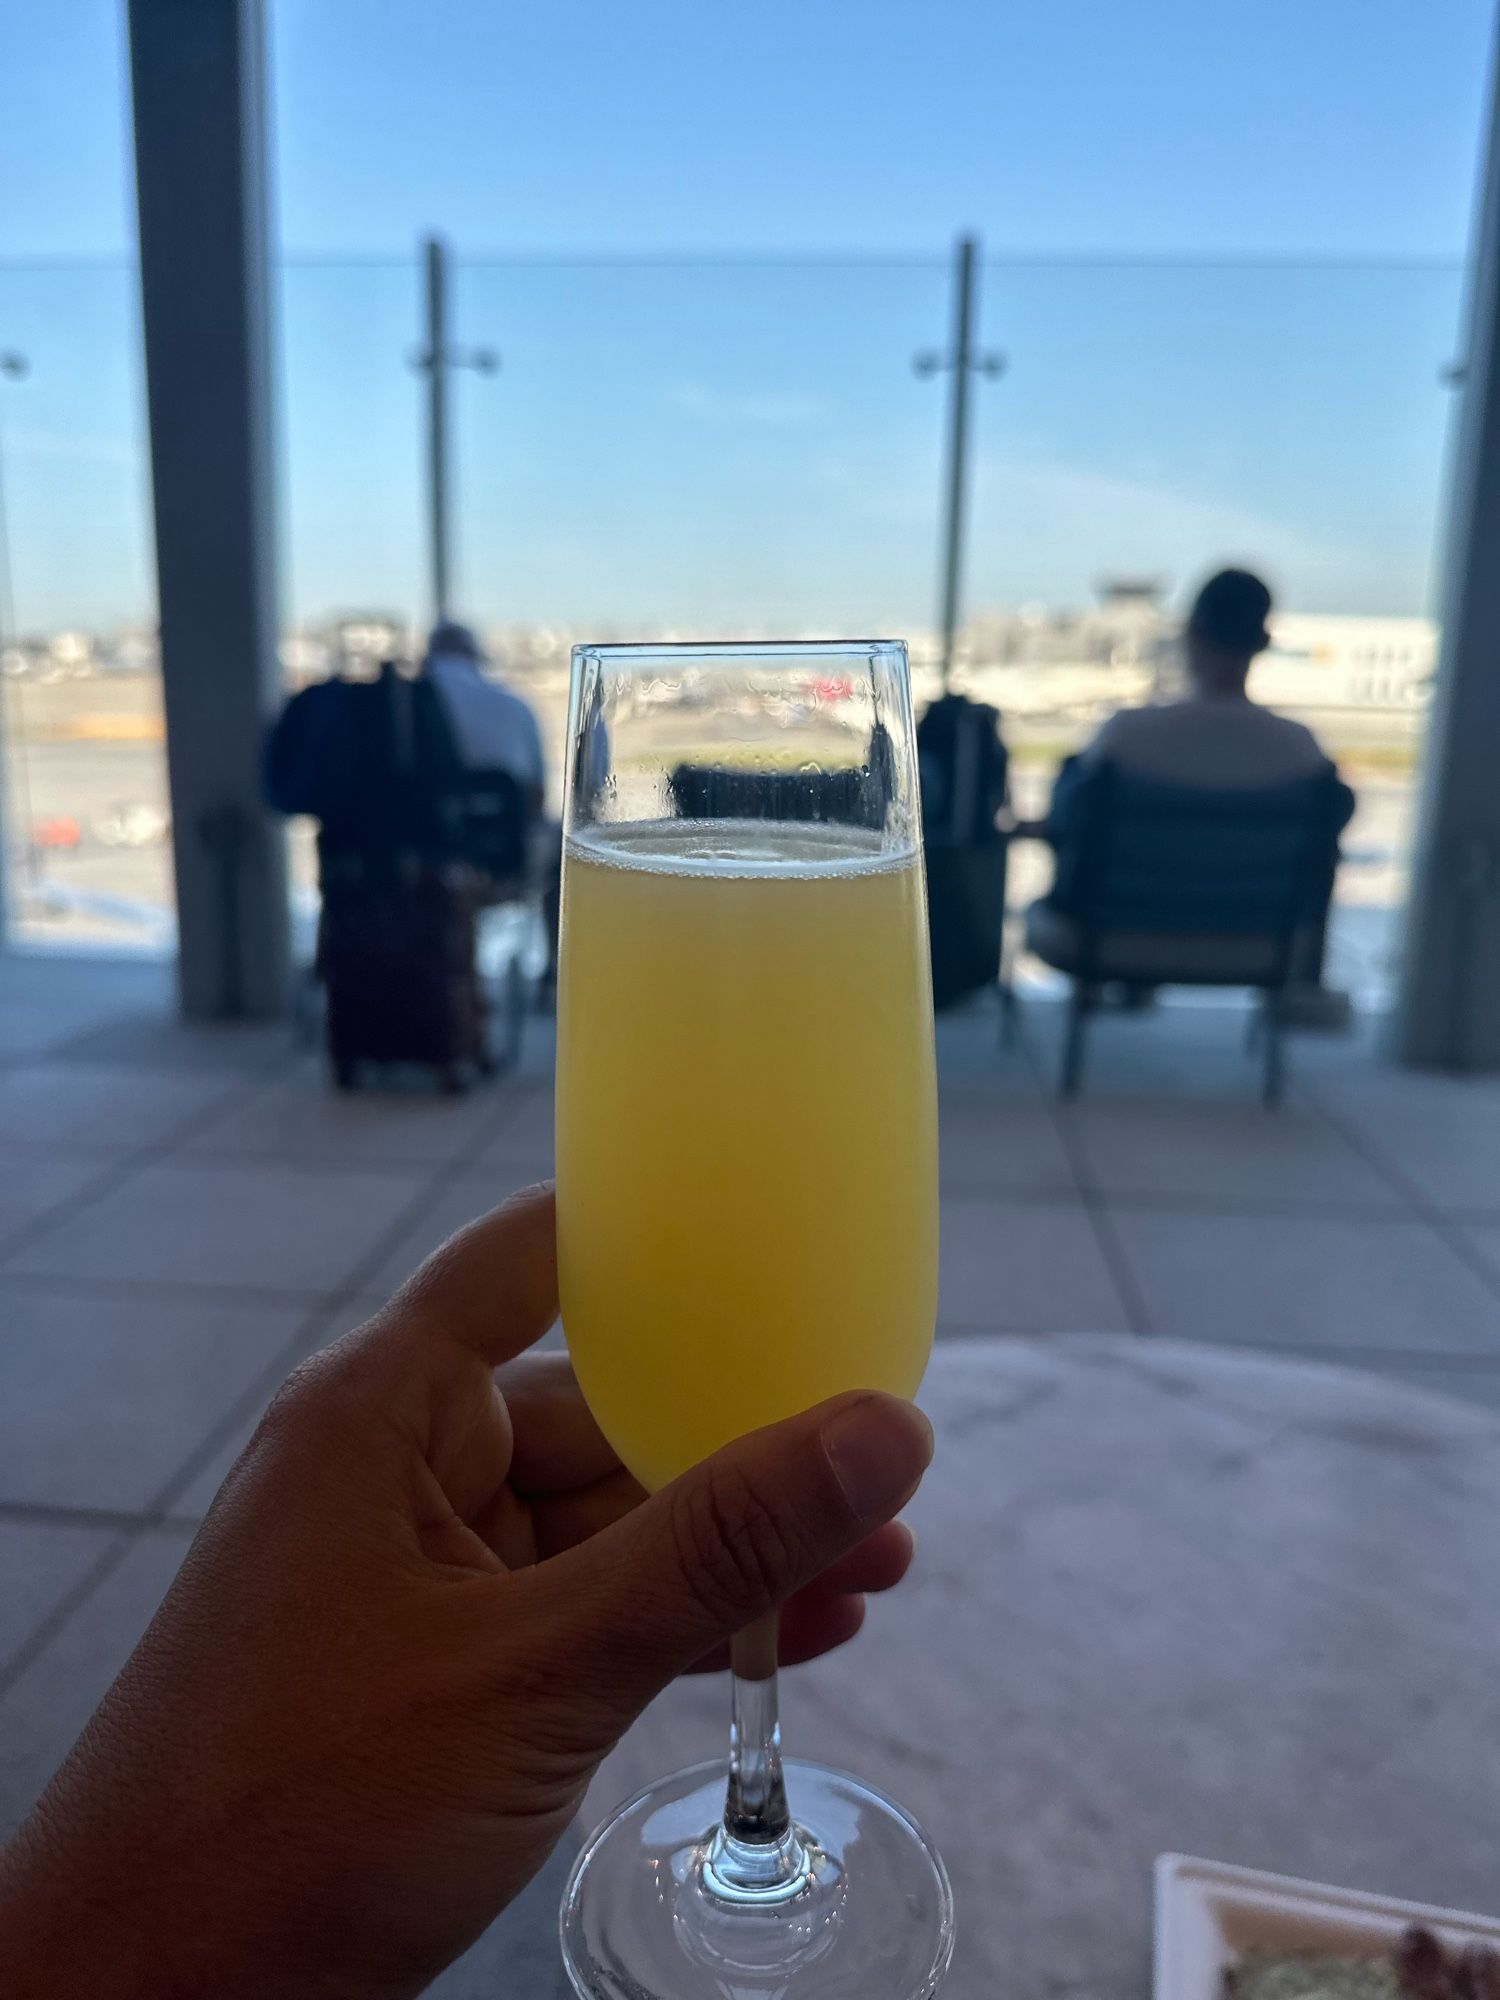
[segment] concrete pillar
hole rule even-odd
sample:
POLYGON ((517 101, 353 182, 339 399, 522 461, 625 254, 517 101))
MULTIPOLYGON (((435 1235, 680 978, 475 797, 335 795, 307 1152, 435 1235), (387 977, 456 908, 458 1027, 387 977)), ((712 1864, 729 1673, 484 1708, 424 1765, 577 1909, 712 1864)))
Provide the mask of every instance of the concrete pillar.
POLYGON ((283 830, 261 803, 260 768, 264 730, 278 703, 266 207, 263 0, 129 0, 129 18, 144 328, 168 758, 179 927, 179 992, 183 1014, 195 1019, 265 1018, 285 1010, 289 986, 289 931, 283 830))
POLYGON ((1462 1070, 1500 1070, 1500 63, 1493 63, 1487 157, 1479 207, 1441 603, 1443 624, 1437 685, 1424 762, 1423 794, 1409 909, 1394 1050, 1404 1063, 1462 1070))

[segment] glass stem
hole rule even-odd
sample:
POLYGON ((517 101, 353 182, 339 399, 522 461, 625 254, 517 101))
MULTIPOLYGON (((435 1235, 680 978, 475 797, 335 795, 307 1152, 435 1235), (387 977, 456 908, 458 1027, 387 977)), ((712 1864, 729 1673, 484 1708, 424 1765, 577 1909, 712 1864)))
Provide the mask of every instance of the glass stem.
POLYGON ((809 1862, 790 1817, 782 1768, 776 1666, 779 1615, 774 1611, 737 1634, 731 1643, 732 1703, 728 1786, 723 1822, 714 1834, 705 1863, 709 1887, 728 1899, 765 1900, 795 1892, 805 1879, 809 1862))
POLYGON ((776 1664, 776 1613, 736 1635, 731 1645, 732 1695, 729 1775, 724 1824, 730 1838, 766 1844, 780 1840, 790 1825, 781 1761, 776 1664))

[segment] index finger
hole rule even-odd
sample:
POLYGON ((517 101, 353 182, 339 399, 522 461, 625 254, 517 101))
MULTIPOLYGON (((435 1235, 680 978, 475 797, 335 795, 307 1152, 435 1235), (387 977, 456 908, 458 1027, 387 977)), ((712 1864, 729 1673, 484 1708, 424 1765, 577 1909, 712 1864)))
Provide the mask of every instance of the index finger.
POLYGON ((408 1278, 382 1316, 387 1336, 397 1341, 443 1342, 458 1345, 495 1367, 528 1349, 550 1327, 558 1311, 554 1189, 550 1181, 519 1192, 448 1239, 408 1278))
POLYGON ((603 1435, 585 1401, 574 1374, 570 1358, 565 1353, 538 1353, 525 1356, 501 1370, 496 1379, 510 1414, 515 1442, 510 1471, 511 1484, 530 1498, 574 1491, 621 1471, 619 1457, 603 1435))

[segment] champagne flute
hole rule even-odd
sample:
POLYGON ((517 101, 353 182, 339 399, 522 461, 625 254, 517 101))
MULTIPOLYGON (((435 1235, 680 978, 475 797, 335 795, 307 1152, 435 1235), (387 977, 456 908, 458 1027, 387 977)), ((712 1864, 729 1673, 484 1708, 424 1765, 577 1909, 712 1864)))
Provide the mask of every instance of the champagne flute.
MULTIPOLYGON (((936 1302, 937 1198, 934 1056, 914 742, 905 647, 895 642, 583 646, 573 656, 558 1015, 557 1105, 558 1235, 563 1324, 583 1394, 622 1461, 653 1491, 733 1438, 853 1388, 914 1394, 930 1353, 936 1302)), ((582 1851, 562 1903, 563 1954, 575 1991, 587 2000, 914 2000, 937 1991, 953 1945, 952 1895, 937 1852, 901 1808, 849 1775, 780 1757, 773 1617, 734 1642, 729 1770, 708 1764, 656 1783, 620 1808, 582 1851)))

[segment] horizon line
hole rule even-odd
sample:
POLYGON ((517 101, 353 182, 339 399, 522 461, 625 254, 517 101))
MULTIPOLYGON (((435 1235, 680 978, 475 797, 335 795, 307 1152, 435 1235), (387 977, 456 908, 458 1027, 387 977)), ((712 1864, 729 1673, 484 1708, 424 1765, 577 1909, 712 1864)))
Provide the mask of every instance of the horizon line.
MULTIPOLYGON (((1352 252, 1035 249, 992 249, 981 245, 979 262, 1008 268, 1463 272, 1472 258, 1469 250, 1352 252)), ((952 253, 923 249, 701 249, 685 248, 514 250, 487 248, 453 255, 458 268, 760 268, 789 267, 947 270, 952 253)), ((272 250, 271 264, 288 268, 415 269, 424 237, 417 238, 411 250, 272 250)), ((78 253, 0 253, 0 272, 136 271, 140 263, 137 251, 125 250, 78 253)))

